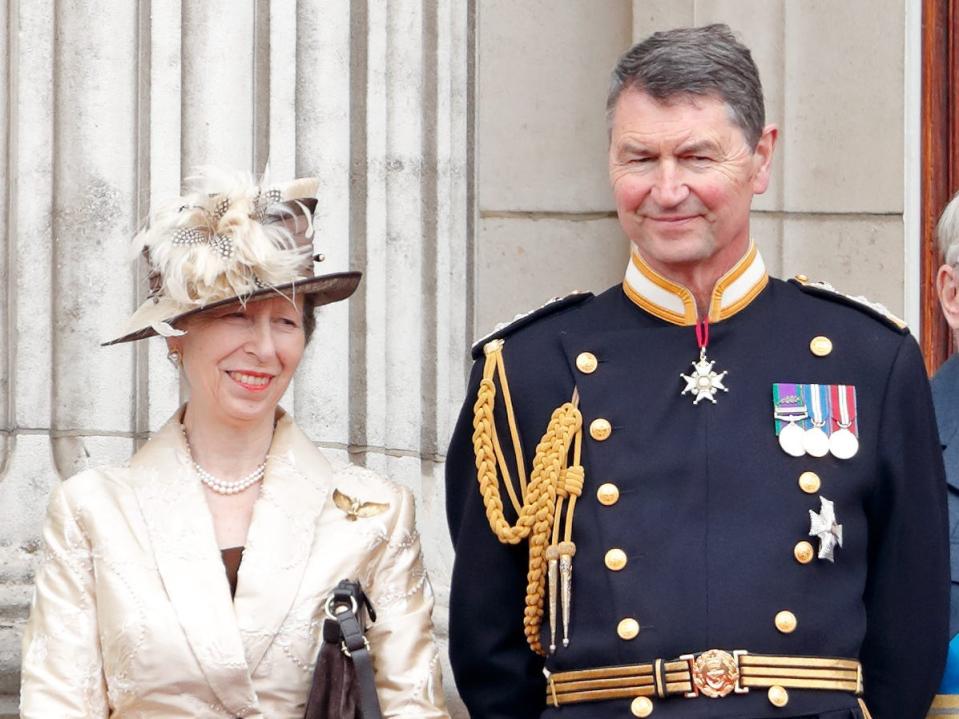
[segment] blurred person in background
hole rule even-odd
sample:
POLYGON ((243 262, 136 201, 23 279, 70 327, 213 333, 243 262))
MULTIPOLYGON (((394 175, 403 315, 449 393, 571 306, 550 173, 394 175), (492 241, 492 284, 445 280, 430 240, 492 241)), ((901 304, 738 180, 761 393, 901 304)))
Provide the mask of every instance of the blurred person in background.
MULTIPOLYGON (((954 355, 938 369, 931 382, 933 398, 946 473, 950 531, 951 575, 950 643, 946 668, 942 682, 930 713, 929 717, 959 716, 959 355, 954 355)), ((959 235, 959 194, 948 203, 941 215, 937 228, 937 240, 943 260, 936 277, 936 287, 941 309, 955 340, 959 329, 959 235)))

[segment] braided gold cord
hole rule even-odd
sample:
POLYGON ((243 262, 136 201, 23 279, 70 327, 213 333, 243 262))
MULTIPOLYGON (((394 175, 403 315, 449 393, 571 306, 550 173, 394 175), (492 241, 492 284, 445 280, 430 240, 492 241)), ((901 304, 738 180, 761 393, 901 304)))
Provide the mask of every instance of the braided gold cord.
POLYGON ((498 479, 496 454, 493 444, 493 401, 495 397, 495 387, 492 380, 484 377, 480 385, 477 401, 474 406, 474 432, 473 437, 475 460, 477 475, 488 521, 493 532, 502 543, 516 544, 528 537, 534 521, 534 508, 524 499, 515 525, 510 525, 504 514, 498 479))
MULTIPOLYGON (((484 372, 474 406, 473 439, 477 476, 488 522, 495 535, 502 543, 517 544, 526 539, 530 540, 526 603, 524 614, 524 631, 530 647, 539 654, 544 654, 539 635, 543 617, 547 562, 546 551, 550 544, 551 533, 558 530, 557 512, 561 507, 563 498, 570 497, 570 511, 576 498, 582 492, 583 472, 576 457, 576 466, 566 468, 569 450, 581 435, 582 417, 575 401, 565 403, 554 411, 547 428, 537 448, 529 481, 525 481, 525 467, 520 467, 516 475, 520 478, 522 501, 518 503, 496 433, 493 416, 496 393, 494 374, 498 372, 504 387, 503 397, 506 405, 507 417, 518 464, 523 464, 518 434, 502 358, 502 341, 487 345, 484 372), (504 483, 518 516, 515 524, 511 525, 505 517, 498 473, 498 468, 502 471, 504 483)), ((571 515, 567 520, 567 534, 571 533, 571 515)))
POLYGON ((582 426, 582 415, 574 404, 567 402, 554 411, 546 431, 537 448, 529 483, 527 506, 532 503, 536 508, 534 525, 529 540, 529 563, 527 581, 526 608, 524 612, 524 629, 528 644, 537 654, 545 654, 539 637, 543 616, 547 563, 546 552, 548 547, 561 483, 569 450, 575 436, 582 426))

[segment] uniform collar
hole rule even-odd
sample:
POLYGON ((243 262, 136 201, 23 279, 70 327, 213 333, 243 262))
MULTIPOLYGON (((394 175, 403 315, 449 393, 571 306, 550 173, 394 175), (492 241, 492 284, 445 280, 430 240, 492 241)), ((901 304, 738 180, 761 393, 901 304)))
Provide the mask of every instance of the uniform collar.
MULTIPOLYGON (((659 318, 676 325, 689 326, 696 324, 699 318, 694 297, 689 289, 660 275, 634 249, 628 264, 623 285, 624 293, 639 307, 659 318)), ((727 319, 747 307, 766 286, 769 278, 763 261, 755 244, 751 242, 746 254, 725 274, 715 284, 710 302, 708 318, 712 323, 727 319)))

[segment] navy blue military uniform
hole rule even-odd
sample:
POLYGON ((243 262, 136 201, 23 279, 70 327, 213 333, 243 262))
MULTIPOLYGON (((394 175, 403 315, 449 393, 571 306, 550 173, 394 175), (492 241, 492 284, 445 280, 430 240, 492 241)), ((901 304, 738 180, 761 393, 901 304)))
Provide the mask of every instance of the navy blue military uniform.
MULTIPOLYGON (((498 332, 525 458, 532 457, 552 412, 577 390, 585 429, 581 459, 586 475, 572 530, 576 547, 569 642, 543 658, 529 649, 522 630, 528 547, 500 543, 491 530, 477 484, 473 439, 473 407, 484 364, 482 347, 477 347, 468 395, 450 446, 447 461, 447 511, 455 552, 450 611, 450 653, 457 686, 474 719, 576 719, 638 716, 627 698, 553 706, 543 674, 669 660, 715 648, 773 655, 851 658, 861 660, 865 703, 875 719, 922 718, 941 676, 947 639, 949 582, 944 474, 928 385, 919 349, 911 335, 841 297, 771 278, 740 310, 709 327, 708 354, 729 390, 694 406, 679 376, 699 354, 693 327, 670 323, 641 308, 618 285, 599 295, 569 298, 498 332), (782 382, 855 385, 860 447, 852 459, 787 455, 780 447, 774 430, 771 387, 782 382), (811 539, 809 510, 820 510, 820 495, 833 502, 844 537, 833 562, 798 558, 797 543, 811 539), (596 419, 607 419, 611 431, 602 440, 590 436, 589 428, 596 419), (831 339, 832 351, 820 357, 809 350, 814 337, 831 339), (585 352, 598 362, 586 373, 576 363, 585 352), (622 550, 614 569, 607 561, 610 549, 622 550), (625 618, 639 631, 620 631, 625 618)), ((854 692, 790 689, 785 706, 773 706, 764 689, 715 698, 652 698, 652 716, 658 719, 801 717, 844 719, 866 716, 854 692)), ((500 405, 495 419, 505 437, 508 431, 500 405)))

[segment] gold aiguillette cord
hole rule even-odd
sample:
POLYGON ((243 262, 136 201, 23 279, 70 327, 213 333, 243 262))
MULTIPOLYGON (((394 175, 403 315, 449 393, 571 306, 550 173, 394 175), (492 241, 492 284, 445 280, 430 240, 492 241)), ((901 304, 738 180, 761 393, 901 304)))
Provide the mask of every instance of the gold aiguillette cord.
POLYGON ((554 410, 546 431, 538 444, 528 482, 502 354, 503 340, 494 340, 484 347, 486 358, 474 410, 473 439, 478 481, 490 527, 501 542, 511 544, 529 540, 529 561, 526 603, 524 614, 524 631, 530 647, 539 654, 545 654, 539 637, 544 610, 543 603, 548 574, 555 575, 549 580, 551 649, 555 649, 556 617, 557 604, 555 592, 560 594, 564 630, 563 645, 569 645, 569 623, 572 595, 572 558, 576 551, 572 538, 572 522, 577 497, 582 493, 584 472, 580 463, 582 436, 582 415, 578 408, 578 391, 574 390, 572 399, 554 410), (497 433, 493 416, 496 393, 496 378, 500 383, 520 481, 520 491, 517 497, 497 433), (511 525, 505 518, 499 480, 499 472, 517 516, 516 524, 511 525), (563 502, 568 496, 564 540, 559 542, 563 502), (568 465, 570 449, 573 449, 573 463, 568 465), (555 569, 550 565, 553 560, 559 566, 555 569), (560 580, 557 588, 556 573, 560 580))

